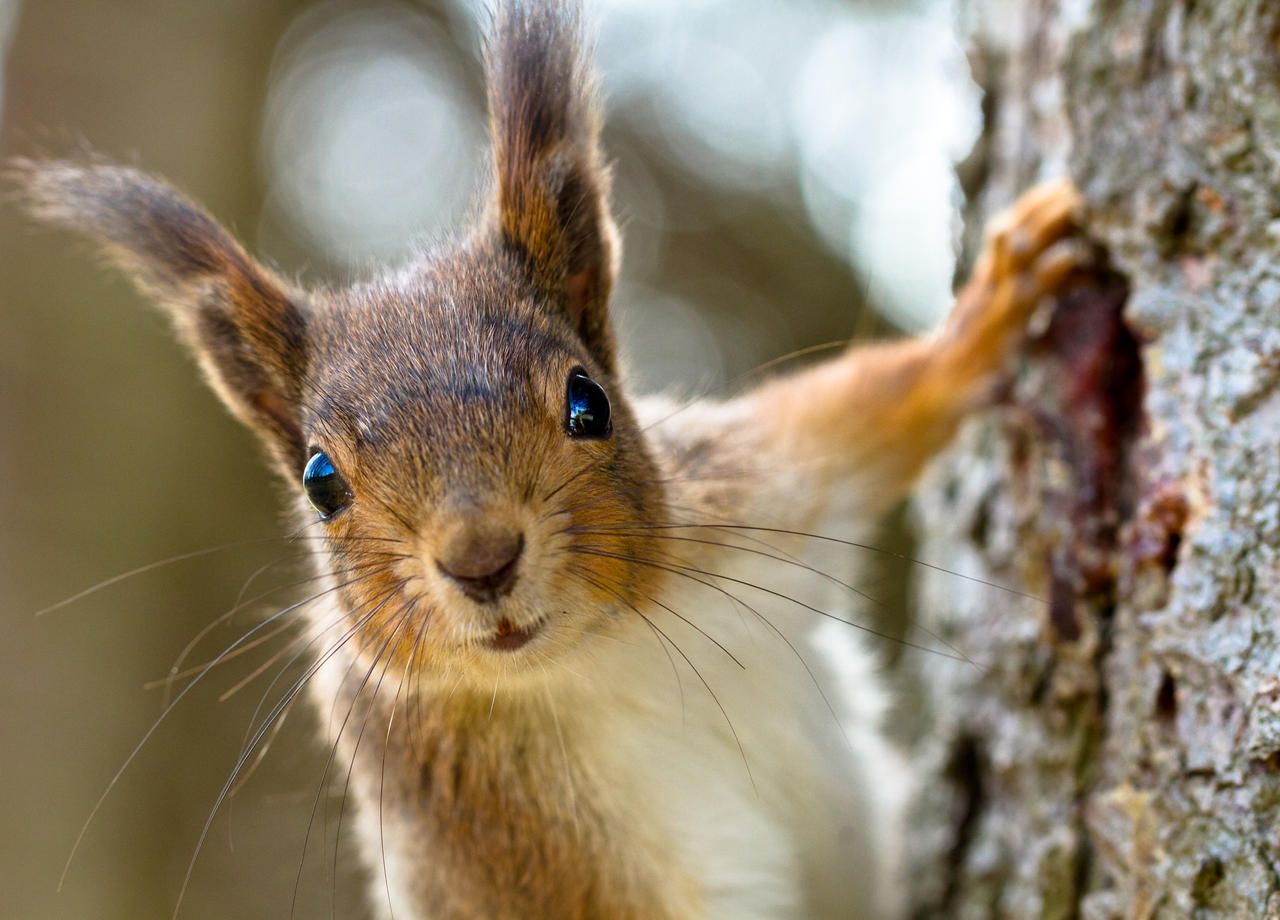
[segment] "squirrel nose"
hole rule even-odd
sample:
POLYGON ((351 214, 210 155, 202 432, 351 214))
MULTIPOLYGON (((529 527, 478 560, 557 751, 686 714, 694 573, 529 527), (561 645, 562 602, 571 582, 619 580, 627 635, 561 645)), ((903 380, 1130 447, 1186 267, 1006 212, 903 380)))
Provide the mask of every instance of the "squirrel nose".
POLYGON ((524 547, 523 533, 498 523, 471 520, 460 523, 445 541, 435 560, 438 569, 470 598, 481 603, 493 603, 510 593, 515 582, 518 563, 524 547))

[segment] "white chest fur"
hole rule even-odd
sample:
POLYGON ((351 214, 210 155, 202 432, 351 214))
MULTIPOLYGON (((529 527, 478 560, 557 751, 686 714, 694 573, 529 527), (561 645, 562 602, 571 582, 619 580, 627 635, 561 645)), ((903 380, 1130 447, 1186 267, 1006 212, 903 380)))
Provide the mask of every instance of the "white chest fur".
POLYGON ((786 599, 791 597, 840 616, 850 616, 810 571, 742 552, 716 567, 718 589, 681 577, 644 613, 651 622, 632 629, 628 645, 602 643, 595 664, 611 710, 599 719, 602 740, 615 751, 638 810, 658 820, 702 887, 710 916, 718 918, 878 918, 892 915, 896 903, 899 813, 906 794, 906 772, 880 734, 881 697, 873 663, 852 627, 828 620, 786 599))

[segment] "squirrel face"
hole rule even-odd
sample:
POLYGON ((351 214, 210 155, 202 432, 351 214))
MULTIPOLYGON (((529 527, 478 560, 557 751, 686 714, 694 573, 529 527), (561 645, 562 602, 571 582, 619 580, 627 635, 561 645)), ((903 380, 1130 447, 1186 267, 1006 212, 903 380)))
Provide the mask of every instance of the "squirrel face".
POLYGON ((136 170, 97 163, 17 163, 33 212, 96 237, 167 310, 223 400, 262 440, 313 526, 324 530, 333 589, 344 609, 343 641, 410 669, 503 674, 567 648, 629 611, 662 574, 645 548, 645 527, 663 517, 656 471, 619 385, 607 304, 616 268, 616 233, 608 208, 609 175, 599 149, 594 82, 577 40, 576 21, 557 7, 503 6, 485 57, 495 178, 487 208, 464 241, 366 285, 331 293, 301 293, 251 257, 209 215, 169 186, 136 170))
POLYGON ((650 556, 640 524, 660 516, 661 488, 629 407, 613 375, 525 279, 518 264, 490 247, 425 263, 390 282, 360 288, 316 304, 306 321, 306 371, 299 387, 301 436, 307 464, 292 477, 334 556, 330 567, 358 648, 415 672, 465 674, 491 681, 496 671, 511 676, 578 645, 589 632, 636 613, 630 609, 660 572, 633 559, 650 556))

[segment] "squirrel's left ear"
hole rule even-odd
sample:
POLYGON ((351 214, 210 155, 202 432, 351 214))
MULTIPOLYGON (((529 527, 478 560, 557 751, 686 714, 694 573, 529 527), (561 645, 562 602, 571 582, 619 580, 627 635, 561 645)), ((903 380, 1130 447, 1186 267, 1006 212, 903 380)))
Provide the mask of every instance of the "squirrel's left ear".
POLYGON ((100 243, 169 313, 182 338, 197 356, 212 386, 236 415, 262 439, 287 475, 297 476, 306 460, 300 418, 300 390, 306 362, 304 298, 249 256, 212 217, 169 186, 134 169, 99 163, 15 161, 9 166, 33 215, 83 233, 100 243))
POLYGON ((611 373, 615 371, 615 347, 606 309, 614 280, 618 246, 608 204, 609 178, 599 147, 600 114, 596 100, 595 79, 583 51, 577 12, 557 3, 536 5, 510 0, 500 6, 486 51, 486 70, 496 173, 496 217, 502 241, 525 261, 534 283, 558 306, 600 364, 611 373))

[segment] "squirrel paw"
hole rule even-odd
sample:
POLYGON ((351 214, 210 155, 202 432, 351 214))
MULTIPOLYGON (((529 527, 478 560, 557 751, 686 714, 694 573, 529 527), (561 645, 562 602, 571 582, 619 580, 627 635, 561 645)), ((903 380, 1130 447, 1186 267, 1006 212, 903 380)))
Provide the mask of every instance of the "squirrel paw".
POLYGON ((1056 292, 1073 273, 1094 261, 1092 247, 1079 231, 1084 209, 1082 197, 1070 182, 1064 180, 1041 185, 1029 190, 987 227, 983 249, 970 280, 961 292, 943 333, 947 340, 967 342, 987 364, 997 364, 1007 344, 1020 334, 1039 302, 1056 292))

